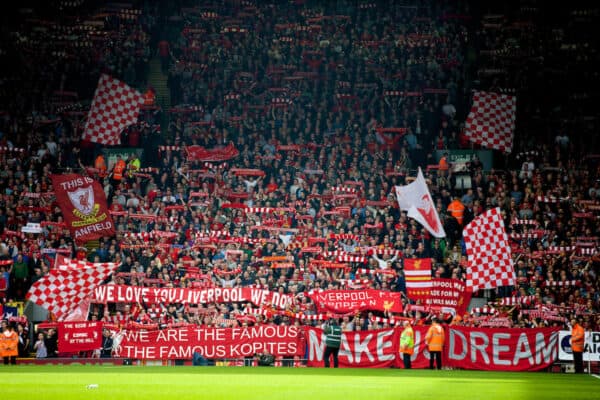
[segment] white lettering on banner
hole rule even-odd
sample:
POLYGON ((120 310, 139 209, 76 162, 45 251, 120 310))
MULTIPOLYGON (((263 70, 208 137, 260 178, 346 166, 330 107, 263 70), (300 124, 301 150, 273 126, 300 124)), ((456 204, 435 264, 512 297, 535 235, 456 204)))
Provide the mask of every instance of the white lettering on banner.
POLYGON ((466 335, 462 332, 457 330, 451 329, 449 332, 449 358, 459 361, 464 360, 467 355, 468 350, 467 343, 466 335), (455 353, 459 347, 457 344, 457 340, 461 340, 462 346, 459 346, 462 350, 460 354, 455 353))
POLYGON ((477 351, 481 352, 481 357, 485 364, 489 364, 490 362, 489 358, 487 354, 487 349, 489 342, 488 338, 486 334, 482 332, 471 332, 470 338, 471 348, 471 361, 476 364, 477 360, 477 351), (477 344, 478 339, 481 339, 481 344, 477 344))
POLYGON ((394 360, 395 356, 391 350, 388 354, 385 354, 385 349, 392 348, 393 344, 392 341, 393 331, 382 331, 377 334, 377 347, 376 345, 377 353, 377 358, 383 361, 387 360, 392 361, 394 360))
POLYGON ((533 366, 534 364, 534 360, 526 333, 521 333, 519 337, 515 351, 515 354, 513 360, 513 365, 519 365, 521 359, 527 359, 530 365, 533 366))
POLYGON ((540 333, 536 334, 536 352, 535 358, 536 364, 540 364, 543 362, 548 363, 553 361, 557 356, 557 352, 558 332, 553 332, 550 337, 547 346, 544 339, 544 334, 540 333))
MULTIPOLYGON (((359 335, 355 335, 354 349, 355 359, 356 364, 361 362, 362 353, 364 353, 370 362, 374 362, 374 357, 369 351, 368 345, 371 340, 373 335, 370 334, 365 337, 362 342, 359 335)), ((350 350, 348 353, 349 357, 349 362, 352 363, 351 354, 350 350)))
MULTIPOLYGON (((391 329, 374 331, 346 332, 342 334, 340 349, 338 356, 339 360, 341 366, 363 367, 374 366, 391 366, 397 356, 397 345, 395 348, 394 336, 397 330, 391 329)), ((309 365, 322 362, 325 348, 325 336, 320 329, 314 328, 305 328, 307 340, 309 365)))
MULTIPOLYGON (((311 360, 321 361, 323 360, 325 336, 323 332, 311 329, 307 331, 308 333, 308 358, 311 360)), ((346 353, 350 353, 349 348, 348 347, 344 348, 341 348, 338 357, 346 353)), ((344 337, 344 335, 341 336, 344 337)))
POLYGON ((113 225, 111 221, 106 221, 104 222, 87 225, 79 229, 75 230, 75 238, 79 238, 88 234, 96 232, 113 229, 113 225))
POLYGON ((325 293, 324 295, 318 294, 317 297, 319 301, 326 302, 343 302, 352 301, 352 302, 369 300, 373 298, 367 292, 361 291, 345 291, 341 292, 337 292, 329 293, 325 293))
POLYGON ((104 285, 94 288, 94 294, 95 300, 99 302, 143 302, 147 304, 170 303, 201 304, 216 302, 223 302, 227 303, 234 302, 250 301, 258 306, 265 304, 281 309, 287 309, 293 302, 293 297, 288 295, 261 289, 259 290, 247 288, 214 288, 199 290, 193 289, 171 288, 158 288, 136 287, 121 285, 104 285))
POLYGON ((301 337, 299 327, 279 326, 261 326, 246 328, 199 328, 195 327, 175 328, 149 332, 142 332, 134 331, 125 333, 118 351, 120 356, 136 358, 141 357, 151 357, 164 359, 185 358, 191 358, 194 352, 198 352, 207 358, 240 358, 266 352, 278 356, 293 356, 300 355, 301 337))
POLYGON ((500 340, 504 339, 509 340, 511 336, 509 333, 496 333, 492 335, 493 357, 494 364, 499 365, 510 365, 510 360, 506 360, 501 358, 500 353, 506 352, 510 349, 509 346, 500 344, 500 340))
MULTIPOLYGON (((418 357, 420 352, 422 351, 423 355, 423 357, 429 358, 429 353, 426 345, 425 344, 424 339, 421 338, 421 332, 418 330, 414 330, 414 345, 415 343, 413 355, 411 357, 411 361, 414 362, 417 358, 418 357)), ((452 340, 452 338, 449 339, 452 340)), ((452 330, 451 333, 452 335, 452 330)))
POLYGON ((558 332, 554 332, 547 335, 538 331, 535 336, 522 332, 516 337, 517 332, 493 332, 493 330, 467 330, 461 331, 454 329, 449 329, 448 354, 449 359, 456 362, 464 362, 468 355, 471 363, 475 365, 488 364, 500 367, 508 367, 521 366, 523 359, 527 361, 530 367, 552 363, 557 356, 557 348, 558 332))

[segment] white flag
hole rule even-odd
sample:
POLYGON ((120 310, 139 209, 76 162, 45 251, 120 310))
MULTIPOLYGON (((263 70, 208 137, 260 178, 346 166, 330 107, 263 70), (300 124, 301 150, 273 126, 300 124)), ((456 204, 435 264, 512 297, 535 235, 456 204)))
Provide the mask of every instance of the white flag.
POLYGON ((400 209, 404 211, 408 211, 408 216, 416 220, 431 233, 434 237, 441 238, 446 236, 445 232, 424 178, 421 169, 419 168, 417 177, 415 181, 405 186, 395 186, 396 196, 400 209))

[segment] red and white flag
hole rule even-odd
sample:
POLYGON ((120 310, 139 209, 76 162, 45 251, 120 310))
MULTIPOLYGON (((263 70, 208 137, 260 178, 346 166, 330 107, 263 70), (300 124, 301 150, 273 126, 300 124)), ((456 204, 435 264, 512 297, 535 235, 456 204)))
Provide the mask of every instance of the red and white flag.
POLYGON ((432 285, 431 270, 431 258, 417 259, 411 259, 405 258, 403 261, 407 295, 412 300, 424 300, 429 298, 432 285))
POLYGON ((468 260, 466 286, 474 292, 480 289, 486 289, 514 285, 516 280, 510 248, 501 213, 498 207, 485 212, 476 218, 464 228, 463 233, 468 260))
POLYGON ((68 268, 54 269, 48 274, 33 284, 27 294, 27 299, 45 308, 55 316, 57 320, 61 320, 81 304, 84 300, 92 297, 95 288, 111 274, 118 266, 113 263, 93 263, 78 261, 68 261, 68 268))
POLYGON ((103 73, 100 78, 88 116, 82 138, 91 142, 107 145, 119 145, 121 132, 128 126, 137 123, 140 108, 143 104, 144 99, 141 93, 122 82, 103 73))
POLYGON ((421 170, 420 167, 415 181, 405 186, 395 186, 395 190, 398 203, 401 210, 408 211, 407 215, 417 221, 429 231, 434 237, 441 238, 446 236, 445 232, 421 170))
POLYGON ((511 153, 516 117, 516 96, 512 96, 494 93, 482 92, 475 92, 473 96, 473 104, 465 123, 465 136, 471 141, 484 147, 499 150, 507 153, 511 153))

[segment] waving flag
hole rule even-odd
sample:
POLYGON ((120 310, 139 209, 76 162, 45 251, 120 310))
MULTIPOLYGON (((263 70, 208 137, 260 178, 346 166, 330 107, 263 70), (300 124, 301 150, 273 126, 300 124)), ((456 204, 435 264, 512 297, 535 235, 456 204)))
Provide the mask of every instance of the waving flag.
POLYGON ((512 285, 516 283, 510 247, 501 214, 499 208, 494 208, 482 214, 476 218, 464 228, 463 233, 468 260, 466 286, 474 292, 480 289, 485 289, 512 285))
POLYGON ((471 141, 485 147, 502 151, 506 153, 511 153, 513 137, 515 127, 516 111, 516 96, 511 96, 493 93, 483 92, 475 92, 473 96, 473 104, 469 114, 465 123, 465 136, 471 141))
POLYGON ((424 300, 429 298, 432 285, 431 270, 431 258, 425 258, 423 259, 404 259, 404 270, 407 293, 407 297, 413 300, 424 300))
POLYGON ((51 175, 52 182, 57 201, 69 230, 77 243, 82 243, 105 236, 113 236, 115 232, 114 224, 108 211, 105 194, 101 185, 94 179, 76 174, 63 174, 59 175, 51 175))
POLYGON ((76 309, 85 300, 91 298, 95 288, 111 274, 118 266, 113 263, 92 263, 77 261, 67 260, 63 268, 52 269, 50 273, 34 283, 31 287, 26 296, 28 300, 45 308, 55 316, 59 320, 65 318, 68 314, 76 309))
POLYGON ((421 169, 419 168, 416 180, 408 185, 395 187, 396 195, 400 209, 404 211, 408 211, 408 216, 416 220, 430 232, 434 237, 441 238, 446 236, 445 232, 424 178, 421 169))
POLYGON ((88 116, 82 138, 91 142, 107 145, 119 145, 121 132, 127 127, 137 122, 140 108, 144 101, 142 94, 124 83, 103 73, 100 78, 88 116))

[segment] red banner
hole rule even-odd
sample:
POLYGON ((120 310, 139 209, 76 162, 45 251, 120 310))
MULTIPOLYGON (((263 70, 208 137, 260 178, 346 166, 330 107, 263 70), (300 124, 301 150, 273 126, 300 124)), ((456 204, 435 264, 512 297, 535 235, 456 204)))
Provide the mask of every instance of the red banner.
POLYGON ((188 160, 209 161, 215 162, 218 161, 225 161, 236 157, 240 154, 233 144, 226 145, 228 146, 217 148, 211 149, 207 149, 201 146, 197 145, 187 146, 186 148, 187 156, 188 160))
POLYGON ((268 290, 252 288, 213 288, 201 289, 144 287, 123 285, 102 285, 96 287, 94 291, 94 301, 98 303, 117 302, 154 304, 169 303, 195 304, 245 302, 251 302, 258 306, 267 305, 282 309, 288 308, 293 302, 293 297, 268 290))
POLYGON ((61 175, 52 175, 51 178, 57 201, 71 234, 77 243, 82 243, 105 236, 114 236, 115 232, 114 225, 107 208, 105 194, 101 185, 91 178, 75 174, 65 174, 61 175))
MULTIPOLYGON (((393 366, 398 358, 400 331, 399 329, 386 329, 384 330, 358 331, 346 332, 342 332, 342 340, 338 357, 340 367, 356 367, 387 368, 393 366)), ((322 329, 310 327, 305 327, 305 331, 307 346, 307 366, 312 367, 320 367, 324 366, 325 336, 322 329)))
POLYGON ((309 295, 315 304, 318 312, 332 312, 341 314, 346 313, 369 310, 387 311, 395 313, 402 313, 402 307, 401 294, 394 292, 388 292, 370 289, 364 290, 331 290, 319 292, 314 292, 309 295))
POLYGON ((520 371, 534 371, 543 369, 552 365, 558 356, 558 328, 522 329, 505 329, 475 328, 454 326, 447 331, 445 361, 448 366, 464 369, 485 370, 520 371))
POLYGON ((59 338, 58 343, 58 351, 61 353, 69 353, 94 350, 102 348, 102 322, 60 322, 58 325, 59 338))
POLYGON ((436 278, 431 281, 430 297, 425 300, 425 304, 434 308, 439 307, 442 312, 452 312, 462 316, 465 312, 470 301, 471 292, 467 292, 465 283, 456 279, 448 279, 436 278))
POLYGON ((301 328, 295 326, 275 325, 259 325, 245 328, 214 328, 188 327, 176 329, 168 329, 150 332, 146 331, 129 331, 124 333, 117 348, 117 353, 119 357, 138 359, 191 359, 196 351, 208 359, 217 359, 251 357, 263 353, 268 353, 277 357, 301 356, 304 352, 304 336, 301 328))

